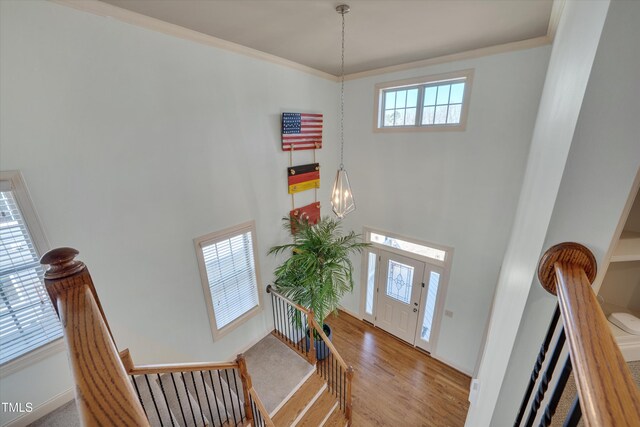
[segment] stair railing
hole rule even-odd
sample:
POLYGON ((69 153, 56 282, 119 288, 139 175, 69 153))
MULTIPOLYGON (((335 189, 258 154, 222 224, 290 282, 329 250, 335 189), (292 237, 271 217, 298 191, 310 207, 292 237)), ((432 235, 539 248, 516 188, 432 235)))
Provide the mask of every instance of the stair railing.
POLYGON ((591 287, 597 268, 594 255, 585 247, 576 243, 562 243, 552 247, 541 258, 538 269, 538 277, 543 287, 558 298, 559 305, 553 317, 536 362, 514 426, 532 426, 537 419, 540 426, 550 425, 571 373, 573 371, 578 392, 564 422, 564 426, 576 426, 582 417, 586 426, 615 427, 640 425, 640 394, 627 365, 610 331, 608 322, 591 287), (569 357, 565 358, 561 369, 557 368, 563 354, 564 342, 568 342, 569 357), (545 398, 546 389, 555 381, 555 387, 550 397, 545 398), (547 353, 554 340, 550 359, 546 360, 547 353), (539 413, 541 404, 547 402, 543 412, 539 413))
POLYGON ((252 385, 243 354, 238 356, 235 361, 223 363, 196 363, 149 365, 134 365, 128 348, 118 353, 89 272, 84 263, 74 259, 78 251, 71 248, 57 248, 42 256, 41 263, 50 266, 45 273, 45 286, 61 320, 76 389, 76 400, 82 425, 170 426, 274 426, 252 385))
POLYGON ((353 368, 345 362, 325 333, 322 326, 315 320, 313 311, 306 308, 292 301, 277 291, 270 284, 266 290, 272 297, 274 328, 273 334, 297 352, 308 359, 316 368, 316 374, 320 375, 327 383, 328 389, 338 400, 340 409, 344 414, 350 426, 352 421, 352 384, 354 373, 353 368), (302 329, 298 326, 302 324, 302 329))
POLYGON ((71 248, 59 248, 48 252, 41 258, 41 264, 49 265, 44 278, 47 291, 60 318, 69 356, 72 374, 76 385, 75 394, 80 420, 84 426, 107 425, 125 425, 150 426, 121 361, 104 315, 89 272, 84 263, 74 260, 79 251, 71 248))

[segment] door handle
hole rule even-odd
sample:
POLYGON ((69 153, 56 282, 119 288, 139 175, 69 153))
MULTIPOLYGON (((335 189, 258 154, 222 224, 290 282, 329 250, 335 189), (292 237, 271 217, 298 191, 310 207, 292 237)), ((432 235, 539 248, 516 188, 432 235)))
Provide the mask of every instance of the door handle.
POLYGON ((419 309, 415 308, 414 307, 413 312, 417 312, 418 310, 419 309))

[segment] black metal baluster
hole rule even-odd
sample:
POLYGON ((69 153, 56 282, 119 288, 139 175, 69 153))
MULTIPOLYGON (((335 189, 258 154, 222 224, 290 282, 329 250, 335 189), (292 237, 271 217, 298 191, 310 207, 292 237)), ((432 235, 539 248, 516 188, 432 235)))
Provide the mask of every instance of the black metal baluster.
POLYGON ((298 350, 302 353, 303 353, 302 349, 301 338, 301 332, 300 330, 302 322, 302 313, 298 313, 300 314, 296 314, 296 320, 299 315, 300 319, 300 324, 297 323, 297 320, 295 325, 296 331, 296 346, 298 350))
POLYGON ((291 319, 290 315, 291 307, 287 304, 289 303, 285 303, 286 326, 286 328, 287 341, 292 343, 291 334, 291 319))
POLYGON ((145 414, 147 417, 148 420, 148 415, 141 396, 137 383, 135 380, 135 378, 132 374, 131 376, 131 378, 137 394, 141 405, 145 414))
POLYGON ((277 330, 276 317, 275 310, 274 295, 275 294, 271 293, 272 303, 272 315, 274 323, 274 329, 277 330))
POLYGON ((164 388, 163 384, 161 380, 160 374, 156 374, 157 378, 157 381, 161 389, 164 398, 165 404, 169 418, 171 422, 171 425, 175 427, 175 425, 171 411, 169 407, 168 400, 164 388))
POLYGON ((330 387, 329 388, 329 392, 333 394, 333 386, 334 388, 333 379, 333 375, 335 359, 334 360, 333 356, 330 352, 328 358, 330 363, 329 380, 330 387))
POLYGON ((200 373, 206 400, 207 404, 208 405, 211 418, 210 419, 211 423, 214 423, 214 417, 211 406, 210 399, 208 395, 207 387, 204 376, 203 371, 199 371, 200 373))
POLYGON ((308 329, 309 331, 308 321, 308 317, 306 314, 302 314, 302 319, 304 319, 302 326, 305 338, 305 341, 303 349, 304 349, 304 354, 307 355, 310 350, 310 346, 308 350, 306 344, 307 343, 306 339, 307 335, 306 336, 308 329))
POLYGON ((282 306, 282 302, 278 296, 277 300, 279 319, 279 328, 281 337, 285 338, 284 337, 283 328, 284 330, 283 319, 282 306))
POLYGON ((158 407, 156 403, 154 395, 150 385, 150 384, 147 373, 146 375, 145 373, 144 377, 153 403, 160 422, 161 427, 163 426, 162 418, 159 411, 158 407))
POLYGON ((276 319, 276 325, 275 329, 279 336, 280 334, 280 314, 278 302, 277 297, 274 295, 272 300, 274 309, 274 315, 276 319))
POLYGON ((335 364, 335 370, 334 374, 335 378, 335 382, 334 387, 336 399, 339 395, 338 384, 339 380, 338 376, 339 372, 338 373, 339 367, 339 363, 336 359, 335 364))
POLYGON ((281 321, 282 337, 286 339, 286 314, 284 310, 285 304, 284 306, 284 302, 280 299, 279 300, 281 317, 281 321))
POLYGON ((255 401, 254 403, 253 398, 251 398, 252 411, 253 413, 254 425, 261 425, 259 424, 258 423, 258 419, 259 413, 256 408, 255 401))
MULTIPOLYGON (((219 403, 215 389, 214 381, 213 378, 212 373, 210 370, 208 371, 211 382, 212 391, 214 395, 215 403, 218 416, 221 426, 223 423, 221 417, 219 403)), ((225 422, 227 418, 228 420, 228 415, 225 410, 225 422)))
POLYGON ((576 427, 581 419, 581 409, 578 395, 576 395, 568 415, 563 423, 563 427, 576 427))
POLYGON ((546 335, 542 345, 532 372, 531 377, 521 404, 520 409, 514 424, 514 427, 519 426, 527 408, 527 403, 528 403, 539 374, 539 372, 545 359, 548 348, 555 331, 560 315, 559 307, 557 305, 554 313, 546 335))
POLYGON ((571 360, 568 356, 567 359, 562 370, 561 374, 552 394, 551 398, 546 407, 539 424, 540 427, 548 427, 551 423, 552 418, 555 412, 560 399, 564 391, 568 379, 572 370, 571 360))
POLYGON ((525 425, 527 427, 531 427, 533 423, 548 386, 565 343, 565 335, 564 328, 562 328, 547 367, 540 380, 537 392, 531 405, 531 409, 525 425))
POLYGON ((205 420, 203 408, 203 406, 201 403, 194 376, 193 371, 189 371, 192 379, 193 386, 196 394, 196 400, 198 404, 199 410, 200 408, 200 413, 203 424, 203 426, 208 424, 205 420))
MULTIPOLYGON (((231 393, 231 389, 229 384, 228 375, 226 370, 224 370, 224 371, 226 375, 227 390, 229 397, 229 401, 231 408, 234 420, 234 426, 238 426, 238 423, 233 403, 233 399, 231 393)), ((221 382, 221 387, 223 387, 222 384, 222 380, 220 375, 220 371, 218 371, 218 375, 221 382)), ((223 394, 224 396, 224 392, 223 390, 223 394)))
POLYGON ((190 409, 192 413, 192 417, 194 422, 194 425, 198 425, 197 424, 195 413, 192 405, 191 400, 187 387, 183 372, 180 373, 182 379, 186 395, 187 400, 189 404, 190 409))
POLYGON ((177 399, 185 425, 186 426, 187 424, 185 415, 181 401, 178 390, 173 373, 170 373, 169 376, 171 377, 176 394, 177 399))
POLYGON ((239 394, 237 381, 236 368, 232 369, 232 374, 234 381, 235 388, 238 406, 238 408, 241 420, 244 419, 243 414, 243 409, 242 404, 240 401, 240 394, 239 394))

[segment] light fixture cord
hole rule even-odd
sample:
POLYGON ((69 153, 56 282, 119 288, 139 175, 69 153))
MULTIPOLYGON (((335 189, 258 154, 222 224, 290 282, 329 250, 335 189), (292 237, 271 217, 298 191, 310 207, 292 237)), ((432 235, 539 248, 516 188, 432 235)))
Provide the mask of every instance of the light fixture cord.
POLYGON ((341 58, 341 113, 340 126, 341 140, 340 163, 340 169, 343 170, 344 144, 344 64, 345 42, 345 12, 343 11, 341 12, 342 18, 342 35, 341 58))

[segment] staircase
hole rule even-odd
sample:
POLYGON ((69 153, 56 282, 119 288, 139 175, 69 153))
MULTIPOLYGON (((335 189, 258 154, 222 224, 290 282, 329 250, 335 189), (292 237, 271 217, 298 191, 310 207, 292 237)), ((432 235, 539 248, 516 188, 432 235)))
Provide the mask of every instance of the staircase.
POLYGON ((238 355, 235 361, 222 363, 200 363, 149 365, 135 365, 128 349, 118 353, 90 274, 82 262, 75 260, 78 251, 71 248, 58 248, 42 256, 41 262, 50 266, 45 275, 46 289, 61 319, 76 387, 76 401, 82 425, 211 427, 244 426, 286 427, 301 426, 351 426, 351 384, 354 370, 344 362, 329 339, 314 319, 312 312, 292 302, 268 286, 267 291, 271 293, 274 317, 274 335, 314 366, 315 370, 283 405, 272 414, 268 413, 253 386, 243 355, 238 355))
POLYGON ((311 375, 304 383, 275 415, 272 420, 276 426, 321 426, 332 427, 339 426, 343 427, 348 424, 343 414, 340 410, 338 402, 335 398, 328 390, 327 384, 317 375, 311 375))

